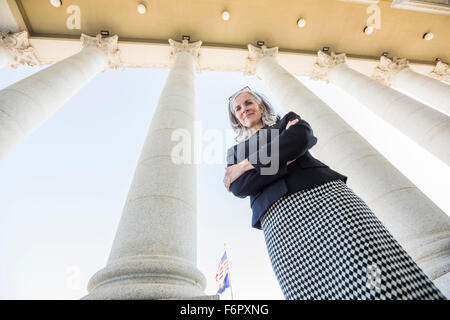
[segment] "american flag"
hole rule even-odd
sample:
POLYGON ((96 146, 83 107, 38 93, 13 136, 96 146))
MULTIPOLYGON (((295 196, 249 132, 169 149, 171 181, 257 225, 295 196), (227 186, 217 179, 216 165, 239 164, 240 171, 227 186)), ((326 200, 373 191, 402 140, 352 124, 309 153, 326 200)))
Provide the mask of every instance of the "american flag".
POLYGON ((217 272, 215 277, 216 281, 219 285, 219 289, 218 293, 222 293, 226 288, 230 286, 229 282, 229 278, 228 274, 230 266, 229 267, 229 262, 227 256, 226 251, 225 251, 219 263, 217 272))

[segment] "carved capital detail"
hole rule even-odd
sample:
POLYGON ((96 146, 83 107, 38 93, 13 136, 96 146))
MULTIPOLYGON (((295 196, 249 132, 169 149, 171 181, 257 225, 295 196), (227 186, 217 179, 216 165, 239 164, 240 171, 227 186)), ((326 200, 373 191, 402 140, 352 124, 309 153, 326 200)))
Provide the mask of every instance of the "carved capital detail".
POLYGON ((330 55, 326 53, 319 49, 318 54, 316 61, 313 66, 313 70, 310 76, 311 79, 316 80, 323 80, 329 83, 328 75, 330 70, 336 66, 342 64, 346 64, 346 57, 345 53, 336 54, 332 51, 330 55))
POLYGON ((2 46, 8 51, 11 56, 10 67, 16 68, 20 65, 27 65, 32 66, 41 65, 41 64, 35 53, 34 48, 30 44, 28 40, 28 31, 23 31, 15 33, 12 33, 8 31, 0 31, 0 46, 2 46))
POLYGON ((109 37, 103 38, 99 33, 94 37, 82 33, 80 38, 83 48, 91 47, 95 47, 99 49, 104 53, 107 60, 107 69, 122 69, 123 67, 120 57, 120 52, 118 48, 118 36, 116 35, 109 37))
POLYGON ((450 84, 450 68, 449 64, 447 64, 441 61, 438 61, 435 67, 429 74, 430 76, 439 80, 450 84))
POLYGON ((192 43, 188 43, 190 42, 184 38, 181 43, 172 39, 169 39, 168 41, 170 45, 170 60, 172 64, 174 60, 176 55, 181 52, 186 52, 190 54, 191 54, 195 61, 196 71, 198 73, 200 69, 199 65, 200 49, 202 42, 200 40, 192 43))
POLYGON ((406 68, 409 68, 409 61, 405 58, 400 58, 394 57, 392 60, 382 55, 378 64, 374 70, 373 75, 372 73, 372 78, 388 86, 391 86, 393 78, 398 72, 406 68))
POLYGON ((265 45, 259 47, 249 44, 248 45, 248 49, 249 53, 247 59, 244 74, 249 75, 255 75, 257 66, 262 59, 266 57, 271 57, 276 58, 278 54, 278 47, 267 48, 265 45))

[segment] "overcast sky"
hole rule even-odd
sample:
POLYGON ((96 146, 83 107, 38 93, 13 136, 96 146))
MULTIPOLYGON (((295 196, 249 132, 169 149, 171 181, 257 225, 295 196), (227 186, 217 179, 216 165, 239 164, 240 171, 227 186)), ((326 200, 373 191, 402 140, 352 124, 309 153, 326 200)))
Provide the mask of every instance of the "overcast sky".
MULTIPOLYGON (((28 138, 0 162, 0 299, 78 299, 87 294, 87 282, 92 275, 105 266, 144 140, 161 91, 168 74, 168 69, 126 69, 122 71, 109 71, 99 74, 28 138)), ((235 299, 284 299, 269 261, 262 231, 251 228, 251 211, 248 198, 240 199, 227 192, 222 183, 227 145, 224 140, 223 164, 208 164, 203 161, 198 165, 197 193, 198 205, 197 265, 207 279, 206 294, 215 294, 217 287, 214 276, 226 242, 231 263, 231 281, 235 299)), ((302 77, 302 81, 315 92, 319 93, 325 101, 445 212, 450 214, 450 171, 448 167, 410 140, 369 112, 352 98, 332 85, 309 80, 302 77)), ((284 113, 261 80, 236 73, 202 71, 197 77, 197 120, 201 123, 203 131, 215 129, 225 132, 230 130, 226 106, 229 95, 247 85, 265 94, 282 117, 284 113)), ((0 69, 0 89, 5 87, 39 70, 35 68, 22 67, 18 69, 0 69)), ((228 288, 221 299, 230 299, 228 288)), ((204 151, 209 142, 205 139, 202 144, 204 151)))

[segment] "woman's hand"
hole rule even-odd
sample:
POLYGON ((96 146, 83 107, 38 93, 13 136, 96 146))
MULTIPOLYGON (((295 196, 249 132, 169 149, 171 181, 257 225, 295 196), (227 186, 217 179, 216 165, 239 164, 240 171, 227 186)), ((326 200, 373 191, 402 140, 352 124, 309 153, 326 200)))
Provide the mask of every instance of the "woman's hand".
POLYGON ((287 166, 291 163, 295 161, 297 158, 292 160, 291 160, 286 163, 287 166))
POLYGON ((298 119, 294 119, 294 120, 289 121, 286 126, 286 130, 287 129, 292 125, 298 122, 299 120, 298 119))
POLYGON ((224 184, 227 190, 230 192, 230 186, 235 180, 241 176, 243 172, 242 168, 240 164, 235 164, 226 168, 226 170, 224 178, 224 184))
MULTIPOLYGON (((286 126, 286 130, 292 125, 298 122, 299 121, 298 119, 294 119, 294 120, 289 121, 287 125, 286 126)), ((298 158, 291 160, 286 163, 287 166, 291 163, 295 161, 298 158)))
POLYGON ((237 164, 227 167, 223 181, 225 186, 230 193, 230 185, 245 172, 254 168, 250 163, 247 158, 237 164))

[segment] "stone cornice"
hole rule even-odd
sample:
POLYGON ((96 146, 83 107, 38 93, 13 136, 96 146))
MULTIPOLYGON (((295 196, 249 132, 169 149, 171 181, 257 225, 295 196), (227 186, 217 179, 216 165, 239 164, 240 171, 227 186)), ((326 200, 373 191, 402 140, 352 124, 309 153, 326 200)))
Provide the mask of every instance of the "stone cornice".
POLYGON ((435 67, 429 74, 430 76, 434 78, 450 84, 450 68, 449 64, 447 64, 441 61, 438 61, 435 67))
POLYGON ((120 57, 120 52, 118 48, 118 36, 116 35, 109 37, 102 38, 102 37, 99 33, 94 37, 87 35, 82 33, 80 38, 83 48, 91 47, 95 47, 99 49, 104 53, 107 60, 107 69, 122 69, 123 67, 120 57))
MULTIPOLYGON (((120 56, 124 67, 137 68, 161 68, 166 69, 170 68, 170 46, 167 40, 155 43, 130 42, 119 38, 118 47, 120 51, 120 56)), ((206 70, 224 72, 235 72, 244 73, 248 55, 248 47, 243 48, 219 47, 212 45, 206 45, 203 41, 200 53, 200 70, 206 70)), ((33 46, 40 61, 44 64, 53 64, 79 52, 81 48, 79 37, 74 39, 52 38, 35 36, 29 38, 29 42, 33 46)), ((279 51, 276 59, 283 67, 296 76, 306 76, 310 75, 314 64, 317 58, 317 52, 299 52, 279 51)), ((346 54, 346 63, 350 68, 370 77, 379 61, 379 55, 376 60, 372 57, 354 56, 346 54)), ((417 73, 428 76, 433 69, 436 63, 428 61, 410 61, 412 70, 417 73)))
POLYGON ((264 45, 260 47, 253 46, 255 45, 248 44, 248 56, 246 61, 246 65, 245 69, 244 74, 249 75, 255 75, 257 66, 262 59, 266 57, 270 57, 277 58, 278 52, 278 47, 268 48, 264 45))
POLYGON ((0 45, 7 49, 11 57, 9 64, 11 67, 16 68, 20 65, 27 65, 32 66, 41 65, 41 64, 35 53, 34 49, 29 43, 28 36, 28 32, 24 31, 13 33, 6 31, 0 31, 0 45))
POLYGON ((380 60, 373 73, 372 78, 388 86, 391 86, 393 78, 398 72, 406 68, 409 68, 409 61, 405 58, 400 58, 394 57, 392 60, 384 56, 380 56, 380 60))
POLYGON ((336 54, 332 51, 330 55, 320 50, 319 50, 317 54, 317 59, 313 66, 313 70, 310 76, 311 79, 318 80, 323 80, 329 83, 328 76, 329 71, 336 66, 342 64, 346 64, 346 57, 345 53, 336 54))
POLYGON ((199 61, 200 53, 199 53, 201 45, 202 45, 202 41, 198 41, 191 43, 190 44, 188 40, 184 39, 180 42, 176 41, 172 39, 168 39, 168 41, 170 45, 170 60, 172 64, 173 62, 175 57, 178 53, 182 52, 186 52, 190 54, 194 59, 196 68, 196 72, 200 72, 199 61))

